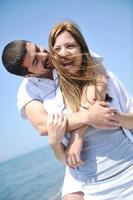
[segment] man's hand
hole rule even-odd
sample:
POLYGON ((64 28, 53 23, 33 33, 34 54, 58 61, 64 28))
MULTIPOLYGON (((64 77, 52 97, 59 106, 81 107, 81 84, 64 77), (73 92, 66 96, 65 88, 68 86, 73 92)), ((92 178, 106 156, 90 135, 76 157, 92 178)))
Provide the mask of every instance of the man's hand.
POLYGON ((88 124, 92 126, 97 128, 101 128, 105 129, 110 128, 108 129, 119 127, 120 125, 120 120, 119 116, 116 115, 117 111, 115 108, 109 107, 108 103, 99 101, 96 101, 93 105, 89 106, 89 110, 86 110, 88 108, 86 104, 82 104, 81 107, 81 108, 85 109, 84 113, 85 112, 89 112, 87 113, 88 115, 88 124))

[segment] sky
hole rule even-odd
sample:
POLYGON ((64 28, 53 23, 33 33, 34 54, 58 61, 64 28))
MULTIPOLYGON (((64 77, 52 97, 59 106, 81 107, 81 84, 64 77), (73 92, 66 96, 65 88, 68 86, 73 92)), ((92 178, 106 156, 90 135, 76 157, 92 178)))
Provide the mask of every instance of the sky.
MULTIPOLYGON (((0 2, 0 56, 5 45, 11 41, 17 39, 25 39, 46 47, 48 46, 48 36, 53 26, 61 21, 70 19, 76 22, 79 26, 85 38, 90 49, 102 56, 103 56, 106 69, 111 70, 120 80, 131 95, 133 95, 133 82, 132 78, 133 74, 133 31, 133 0, 69 0, 65 1, 61 0, 5 0, 0 2)), ((0 162, 1 162, 42 147, 48 144, 47 137, 39 136, 36 130, 32 127, 28 121, 21 118, 18 112, 16 104, 16 97, 18 88, 22 78, 9 74, 4 68, 0 58, 0 78, 1 82, 0 87, 1 94, 0 101, 0 111, 1 115, 0 126, 0 162)))

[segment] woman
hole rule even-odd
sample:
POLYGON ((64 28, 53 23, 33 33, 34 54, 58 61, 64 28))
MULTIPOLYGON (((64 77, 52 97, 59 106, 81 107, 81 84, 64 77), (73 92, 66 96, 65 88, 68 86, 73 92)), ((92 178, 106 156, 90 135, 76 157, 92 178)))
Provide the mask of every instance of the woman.
MULTIPOLYGON (((119 112, 115 114, 118 116, 120 125, 118 128, 111 130, 104 130, 91 127, 86 130, 86 134, 84 136, 84 141, 81 153, 81 158, 84 162, 84 164, 74 169, 66 167, 65 179, 63 189, 63 200, 83 199, 84 193, 86 199, 105 200, 122 199, 122 198, 127 200, 133 198, 132 180, 133 174, 132 157, 133 159, 133 146, 128 137, 132 138, 130 131, 125 129, 133 129, 133 114, 129 112, 133 112, 133 101, 125 92, 118 81, 110 72, 108 75, 108 90, 109 95, 106 95, 106 100, 111 100, 110 95, 113 100, 109 102, 109 106, 116 106, 119 112)), ((60 79, 60 83, 65 103, 70 109, 66 112, 79 110, 84 95, 85 97, 85 102, 88 98, 87 97, 89 90, 88 85, 94 86, 97 96, 99 93, 97 87, 97 80, 93 66, 94 64, 86 44, 81 33, 76 25, 70 22, 63 22, 54 27, 50 35, 49 44, 51 53, 55 55, 53 61, 57 68, 60 79), (71 51, 76 48, 78 52, 71 51), (57 61, 59 57, 61 57, 61 61, 57 61)), ((64 116, 50 115, 48 122, 48 126, 50 141, 53 145, 52 146, 56 154, 60 153, 60 156, 64 154, 60 142, 65 130, 66 120, 64 116), (54 134, 54 139, 50 136, 54 134), (56 137, 57 133, 59 137, 56 137)), ((65 138, 65 143, 67 144, 70 138, 65 138)))
MULTIPOLYGON (((79 111, 80 107, 80 104, 87 102, 88 106, 94 103, 94 100, 112 100, 107 93, 107 82, 105 69, 104 69, 102 64, 96 56, 89 52, 89 50, 85 41, 77 26, 77 25, 72 26, 72 23, 66 22, 56 26, 51 33, 49 41, 49 45, 50 51, 53 56, 53 62, 58 71, 61 88, 64 96, 64 100, 67 108, 71 112, 79 111), (53 49, 53 45, 56 37, 58 37, 63 30, 64 32, 63 37, 61 35, 61 43, 63 39, 63 46, 58 45, 58 41, 56 41, 56 44, 53 49), (76 41, 69 32, 73 33, 77 39, 76 41), (66 27, 67 31, 64 31, 65 29, 66 27)), ((73 144, 73 148, 74 150, 76 145, 76 151, 75 156, 70 157, 70 151, 69 146, 67 152, 67 159, 69 166, 75 167, 77 165, 83 163, 80 159, 80 153, 82 144, 81 137, 85 131, 89 127, 84 127, 79 130, 74 131, 70 140, 70 147, 71 145, 71 141, 76 140, 73 144), (76 139, 78 137, 78 142, 76 139)))

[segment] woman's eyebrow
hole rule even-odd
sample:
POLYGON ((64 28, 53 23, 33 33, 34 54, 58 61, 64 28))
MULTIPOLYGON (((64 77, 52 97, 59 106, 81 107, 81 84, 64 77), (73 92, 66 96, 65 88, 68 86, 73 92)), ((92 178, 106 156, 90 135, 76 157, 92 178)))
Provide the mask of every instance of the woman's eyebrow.
MULTIPOLYGON (((76 44, 78 43, 74 41, 70 41, 65 43, 64 44, 64 45, 75 44, 76 44)), ((55 45, 54 48, 56 47, 60 47, 62 45, 55 45)))

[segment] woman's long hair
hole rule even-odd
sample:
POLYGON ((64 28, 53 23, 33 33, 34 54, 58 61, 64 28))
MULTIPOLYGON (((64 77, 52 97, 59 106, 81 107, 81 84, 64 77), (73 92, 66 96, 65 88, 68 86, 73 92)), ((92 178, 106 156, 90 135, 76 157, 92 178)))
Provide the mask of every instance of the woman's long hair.
MULTIPOLYGON (((78 111, 80 106, 81 98, 83 90, 84 87, 92 83, 95 87, 95 91, 97 91, 96 88, 96 76, 94 64, 86 42, 81 33, 78 26, 74 23, 70 21, 64 21, 64 22, 57 24, 52 30, 49 36, 49 49, 51 56, 52 61, 56 69, 59 76, 59 82, 64 98, 66 102, 70 107, 73 112, 78 111), (53 47, 54 47, 56 40, 56 39, 62 32, 66 31, 70 33, 80 46, 82 58, 82 63, 78 73, 75 74, 71 73, 61 65, 60 57, 55 51, 53 47)), ((66 58, 71 60, 73 59, 71 56, 70 58, 66 58)), ((74 55, 78 58, 79 55, 74 55)))

